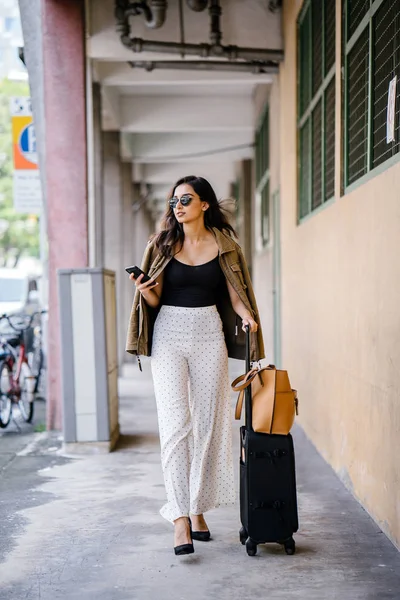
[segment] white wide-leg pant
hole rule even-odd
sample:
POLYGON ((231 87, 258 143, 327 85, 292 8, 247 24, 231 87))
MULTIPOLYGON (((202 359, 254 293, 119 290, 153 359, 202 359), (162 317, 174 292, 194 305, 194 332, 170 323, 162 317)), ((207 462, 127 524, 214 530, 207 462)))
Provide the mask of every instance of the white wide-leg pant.
POLYGON ((161 459, 168 502, 160 510, 161 515, 171 522, 178 518, 190 514, 201 514, 215 507, 234 504, 235 500, 232 454, 230 392, 227 350, 222 329, 222 323, 216 306, 193 308, 169 306, 163 305, 160 310, 154 327, 151 363, 157 406, 161 448, 161 459))

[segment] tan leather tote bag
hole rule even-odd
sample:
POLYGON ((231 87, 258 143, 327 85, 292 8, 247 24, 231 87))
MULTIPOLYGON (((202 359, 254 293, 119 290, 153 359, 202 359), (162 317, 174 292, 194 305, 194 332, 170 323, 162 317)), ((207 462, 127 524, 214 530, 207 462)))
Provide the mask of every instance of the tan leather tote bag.
POLYGON ((240 392, 236 406, 235 417, 238 421, 241 417, 244 394, 247 387, 251 386, 252 425, 254 432, 288 435, 293 425, 295 416, 298 412, 298 404, 297 391, 291 388, 287 371, 279 370, 272 364, 267 367, 252 369, 246 374, 242 375, 233 381, 232 390, 240 392))

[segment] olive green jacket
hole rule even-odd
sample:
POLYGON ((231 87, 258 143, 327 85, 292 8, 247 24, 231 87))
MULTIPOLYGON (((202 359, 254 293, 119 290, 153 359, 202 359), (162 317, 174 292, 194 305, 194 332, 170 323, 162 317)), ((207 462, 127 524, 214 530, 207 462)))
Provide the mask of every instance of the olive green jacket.
MULTIPOLYGON (((258 310, 246 262, 239 245, 228 235, 213 227, 213 231, 219 250, 219 263, 227 281, 231 283, 243 304, 258 324, 257 334, 251 334, 251 360, 256 361, 265 357, 263 340, 258 310)), ((148 306, 141 294, 136 290, 130 317, 127 336, 126 351, 133 354, 150 356, 154 323, 159 309, 155 309, 148 306)), ((222 290, 217 306, 221 317, 229 357, 244 360, 245 356, 245 338, 240 317, 234 312, 226 284, 222 290)), ((171 259, 161 256, 153 241, 149 241, 144 254, 141 266, 142 270, 156 280, 171 259)))

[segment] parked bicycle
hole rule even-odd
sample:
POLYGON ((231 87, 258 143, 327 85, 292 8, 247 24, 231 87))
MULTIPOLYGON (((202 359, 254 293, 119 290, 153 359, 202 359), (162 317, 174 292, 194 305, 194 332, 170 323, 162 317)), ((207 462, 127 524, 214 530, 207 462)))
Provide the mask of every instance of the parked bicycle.
MULTIPOLYGON (((35 400, 38 399, 45 400, 45 387, 43 379, 43 371, 46 367, 43 349, 43 332, 42 323, 37 323, 33 329, 33 337, 31 351, 29 351, 27 356, 29 365, 33 375, 36 379, 34 392, 35 394, 35 400)), ((45 309, 41 313, 42 314, 46 313, 45 309)))
POLYGON ((12 317, 5 314, 0 316, 0 321, 6 319, 12 331, 11 335, 5 334, 0 334, 0 428, 6 428, 10 421, 13 413, 13 405, 18 405, 23 420, 31 423, 34 413, 34 406, 36 378, 33 374, 28 362, 24 337, 24 333, 31 327, 34 317, 46 311, 42 311, 25 317, 12 317))

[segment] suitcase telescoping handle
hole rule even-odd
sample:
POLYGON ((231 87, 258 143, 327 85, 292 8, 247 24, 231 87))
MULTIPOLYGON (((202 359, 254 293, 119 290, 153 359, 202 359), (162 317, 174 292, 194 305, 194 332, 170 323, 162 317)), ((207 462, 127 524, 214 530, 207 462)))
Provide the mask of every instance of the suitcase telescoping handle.
MULTIPOLYGON (((252 406, 251 385, 248 385, 245 389, 245 428, 248 430, 252 430, 252 406)), ((250 370, 251 366, 250 355, 250 329, 249 325, 245 325, 246 337, 245 355, 246 369, 247 374, 250 370)))

